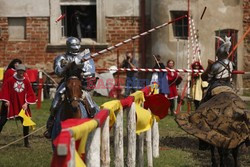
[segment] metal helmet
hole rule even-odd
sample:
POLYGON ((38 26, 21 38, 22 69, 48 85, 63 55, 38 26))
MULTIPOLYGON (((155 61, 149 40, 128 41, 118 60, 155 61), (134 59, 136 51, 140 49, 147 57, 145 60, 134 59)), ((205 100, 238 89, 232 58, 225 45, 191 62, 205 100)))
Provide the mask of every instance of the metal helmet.
POLYGON ((81 41, 77 38, 73 37, 69 37, 66 42, 67 50, 67 52, 71 54, 76 55, 79 53, 81 47, 80 42, 81 41))
POLYGON ((219 58, 226 58, 229 53, 229 51, 231 46, 231 42, 230 41, 231 37, 225 37, 225 41, 223 41, 223 44, 218 48, 216 52, 216 56, 219 58))

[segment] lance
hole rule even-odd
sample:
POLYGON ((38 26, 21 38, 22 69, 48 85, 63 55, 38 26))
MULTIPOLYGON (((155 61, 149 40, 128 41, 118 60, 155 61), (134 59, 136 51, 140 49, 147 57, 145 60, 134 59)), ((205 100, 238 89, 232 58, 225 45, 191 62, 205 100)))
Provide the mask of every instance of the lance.
POLYGON ((64 15, 60 15, 55 21, 56 23, 63 19, 66 15, 67 14, 62 14, 64 15))
MULTIPOLYGON (((168 69, 170 68, 162 69, 158 69, 142 68, 122 68, 114 69, 100 68, 95 69, 98 71, 130 71, 139 72, 137 71, 144 72, 177 72, 181 73, 179 72, 186 73, 194 73, 192 72, 199 73, 203 73, 204 71, 205 70, 189 69, 168 69)), ((231 72, 233 73, 231 74, 248 74, 249 72, 235 70, 231 72)))
POLYGON ((250 26, 248 29, 243 35, 240 39, 239 41, 234 47, 231 51, 228 56, 229 59, 230 55, 231 57, 233 53, 237 48, 239 44, 240 44, 250 31, 250 26))
POLYGON ((187 17, 187 15, 183 15, 185 16, 182 16, 170 21, 163 24, 155 27, 149 30, 134 36, 121 42, 109 47, 98 52, 91 55, 87 58, 83 58, 82 61, 84 62, 97 56, 105 53, 109 51, 111 51, 119 47, 132 41, 141 37, 149 34, 152 33, 152 32, 164 27, 177 21, 186 17, 187 17))

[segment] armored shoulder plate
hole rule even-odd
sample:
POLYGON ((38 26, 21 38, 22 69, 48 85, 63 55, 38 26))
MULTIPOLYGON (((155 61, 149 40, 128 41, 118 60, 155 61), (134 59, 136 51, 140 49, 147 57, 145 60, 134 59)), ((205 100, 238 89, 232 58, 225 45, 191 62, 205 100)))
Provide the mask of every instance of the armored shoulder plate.
POLYGON ((91 59, 88 60, 83 63, 83 68, 81 69, 85 72, 88 72, 92 74, 95 74, 95 65, 94 60, 90 57, 91 54, 89 49, 86 49, 78 55, 77 58, 78 59, 80 60, 84 58, 86 59, 91 58, 91 59))
POLYGON ((54 61, 54 73, 55 71, 56 75, 61 76, 63 75, 63 63, 67 61, 66 58, 66 56, 64 55, 60 55, 56 57, 54 61))

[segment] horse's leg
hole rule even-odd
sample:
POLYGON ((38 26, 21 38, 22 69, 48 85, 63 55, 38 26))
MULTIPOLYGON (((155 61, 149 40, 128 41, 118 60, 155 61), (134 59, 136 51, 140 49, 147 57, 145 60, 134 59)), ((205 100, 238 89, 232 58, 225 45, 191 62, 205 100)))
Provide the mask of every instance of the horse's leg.
POLYGON ((238 165, 238 154, 239 146, 235 147, 237 148, 232 149, 232 153, 234 160, 234 166, 237 167, 238 165))
POLYGON ((220 167, 224 167, 224 152, 223 148, 221 148, 217 147, 220 158, 220 167))
POLYGON ((212 166, 213 167, 217 167, 217 166, 215 155, 215 151, 214 153, 215 147, 212 145, 210 145, 211 156, 212 166))
POLYGON ((232 158, 229 153, 230 153, 231 150, 223 148, 218 148, 218 150, 220 157, 220 166, 223 167, 229 167, 234 166, 234 163, 232 158))

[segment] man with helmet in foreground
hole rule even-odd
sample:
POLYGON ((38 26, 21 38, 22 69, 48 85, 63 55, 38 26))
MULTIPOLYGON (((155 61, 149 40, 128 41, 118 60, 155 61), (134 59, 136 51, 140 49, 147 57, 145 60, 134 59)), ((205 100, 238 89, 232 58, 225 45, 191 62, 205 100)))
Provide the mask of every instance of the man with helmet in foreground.
POLYGON ((54 98, 51 105, 50 110, 50 115, 47 122, 47 129, 43 135, 47 138, 51 138, 52 129, 54 125, 55 119, 55 117, 60 105, 59 105, 62 101, 62 96, 64 93, 66 89, 65 88, 65 74, 71 63, 75 62, 75 63, 81 70, 83 74, 82 83, 83 89, 88 90, 83 93, 87 101, 91 107, 89 113, 81 103, 80 106, 81 111, 83 119, 84 118, 89 117, 93 117, 99 110, 99 109, 95 102, 93 102, 90 95, 87 91, 89 90, 89 85, 87 85, 87 79, 94 78, 95 76, 95 67, 93 59, 83 62, 82 59, 84 58, 86 59, 90 57, 90 53, 89 49, 85 49, 84 51, 80 53, 80 49, 81 47, 79 39, 74 37, 69 37, 66 41, 67 52, 64 54, 57 56, 54 61, 54 70, 55 74, 59 77, 63 77, 57 88, 57 90, 54 98))
POLYGON ((202 74, 202 79, 209 82, 208 89, 206 94, 203 98, 199 107, 192 113, 181 113, 176 116, 176 121, 184 131, 206 142, 211 146, 212 166, 216 166, 216 160, 214 156, 214 147, 218 148, 221 161, 219 164, 227 166, 230 161, 228 161, 229 155, 229 149, 232 149, 234 163, 237 164, 237 154, 239 146, 244 143, 249 144, 250 132, 250 112, 246 108, 246 104, 234 91, 231 84, 232 76, 233 64, 228 58, 229 50, 232 42, 226 40, 219 48, 216 53, 218 60, 214 62, 210 61, 209 62, 207 70, 202 74))

